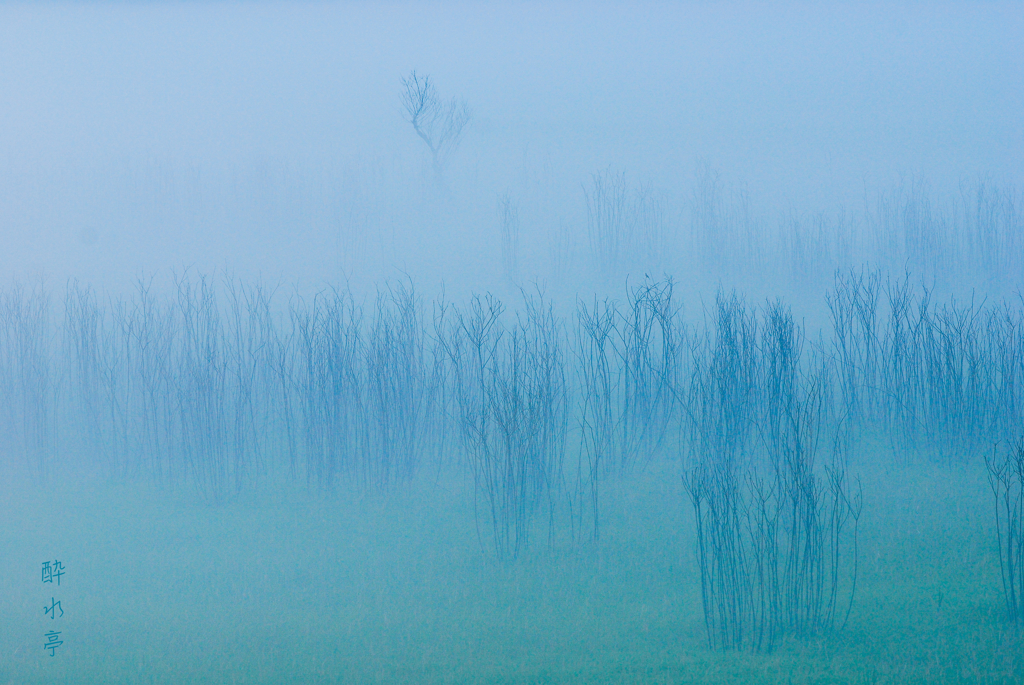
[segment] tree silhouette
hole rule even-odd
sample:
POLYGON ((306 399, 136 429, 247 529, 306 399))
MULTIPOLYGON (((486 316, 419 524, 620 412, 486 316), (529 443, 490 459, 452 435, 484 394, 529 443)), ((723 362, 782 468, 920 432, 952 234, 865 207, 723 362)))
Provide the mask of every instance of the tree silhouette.
POLYGON ((466 127, 472 115, 465 101, 454 98, 447 101, 441 100, 429 76, 420 76, 413 70, 410 75, 402 79, 403 88, 402 101, 405 115, 416 133, 427 145, 431 153, 433 167, 438 180, 441 179, 443 169, 450 155, 457 148, 466 127))

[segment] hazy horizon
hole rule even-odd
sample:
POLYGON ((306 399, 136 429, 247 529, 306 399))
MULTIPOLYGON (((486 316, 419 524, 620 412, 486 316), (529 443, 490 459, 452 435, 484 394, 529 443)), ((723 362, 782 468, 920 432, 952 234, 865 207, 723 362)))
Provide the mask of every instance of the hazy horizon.
POLYGON ((685 230, 695 190, 711 173, 727 206, 743 193, 747 211, 771 228, 788 217, 857 216, 900 187, 941 203, 957 194, 960 182, 1020 190, 1024 155, 1024 61, 1015 41, 1024 31, 1024 14, 1016 3, 952 6, 769 7, 761 4, 632 6, 516 3, 498 8, 477 5, 278 3, 8 4, 0 8, 0 227, 5 240, 0 269, 14 278, 82 279, 121 289, 134 274, 194 266, 293 281, 374 282, 408 273, 420 281, 454 281, 464 288, 493 289, 498 250, 497 201, 506 193, 519 205, 524 279, 549 279, 553 244, 566 240, 583 253, 587 215, 583 190, 595 173, 624 174, 629 187, 645 186, 662 198, 666 225, 685 230), (473 116, 439 186, 432 179, 427 151, 402 115, 401 80, 413 70, 432 77, 442 98, 461 98, 473 116))

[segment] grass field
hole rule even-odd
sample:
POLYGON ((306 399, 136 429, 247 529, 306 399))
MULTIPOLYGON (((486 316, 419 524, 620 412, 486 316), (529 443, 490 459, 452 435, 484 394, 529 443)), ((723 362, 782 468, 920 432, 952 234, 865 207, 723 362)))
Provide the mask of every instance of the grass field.
POLYGON ((848 625, 830 635, 788 640, 771 654, 709 651, 705 641, 690 508, 674 465, 664 464, 609 485, 602 540, 574 548, 558 536, 546 546, 542 530, 528 554, 511 565, 501 566, 477 544, 470 492, 463 483, 425 479, 386 498, 339 491, 330 497, 312 497, 302 490, 270 486, 222 506, 208 506, 187 493, 88 481, 28 488, 15 477, 6 482, 1 528, 4 576, 0 580, 0 683, 148 683, 519 682, 1012 683, 1024 680, 1024 638, 1006 619, 995 547, 991 497, 983 465, 886 467, 892 458, 863 447, 854 469, 862 478, 865 499, 861 525, 858 586, 848 625), (59 588, 41 583, 41 561, 59 559, 67 570, 59 588), (57 624, 64 643, 50 658, 43 635, 57 624), (63 618, 43 616, 52 596, 62 602, 63 618))

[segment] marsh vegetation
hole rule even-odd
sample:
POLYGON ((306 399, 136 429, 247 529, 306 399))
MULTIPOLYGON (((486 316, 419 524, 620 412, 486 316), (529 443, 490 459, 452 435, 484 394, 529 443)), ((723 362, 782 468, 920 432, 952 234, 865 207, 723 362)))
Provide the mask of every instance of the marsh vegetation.
MULTIPOLYGON (((0 332, 4 459, 11 475, 20 468, 39 487, 87 481, 101 488, 152 490, 195 501, 201 519, 241 515, 249 507, 299 506, 321 523, 294 521, 329 546, 330 510, 356 528, 381 524, 381 541, 365 538, 349 551, 362 556, 397 535, 414 537, 400 565, 428 563, 464 591, 495 593, 474 602, 532 601, 557 604, 551 592, 587 593, 585 582, 625 583, 604 591, 628 594, 639 569, 653 562, 664 599, 657 630, 681 654, 721 654, 784 655, 813 646, 842 660, 849 638, 871 622, 865 597, 879 596, 879 558, 888 547, 877 513, 895 493, 942 473, 973 483, 987 469, 990 496, 946 485, 944 505, 965 509, 972 524, 961 571, 947 569, 946 588, 931 595, 939 611, 947 595, 975 605, 973 630, 1016 632, 1022 615, 1021 413, 1024 402, 1024 311, 1018 301, 940 300, 930 288, 879 270, 838 270, 823 299, 827 319, 813 332, 779 298, 753 304, 734 291, 719 290, 712 301, 688 316, 673 278, 629 283, 622 297, 590 296, 565 307, 536 287, 507 302, 488 292, 461 302, 424 297, 409 279, 384 284, 369 298, 335 286, 307 294, 226 276, 185 271, 163 292, 141 277, 127 295, 104 294, 72 280, 61 293, 19 285, 4 290, 0 332), (447 560, 423 549, 438 542, 431 535, 459 542, 447 560), (979 563, 985 583, 966 586, 979 563), (606 564, 632 568, 620 578, 606 564), (650 530, 651 517, 670 529, 650 530)), ((888 569, 907 596, 921 593, 919 571, 888 569)), ((929 555, 927 538, 913 554, 929 555)), ((1020 672, 1012 659, 1004 676, 1020 672)))
POLYGON ((961 7, 576 4, 0 3, 0 582, 0 683, 540 683, 1024 683, 1024 229, 1019 72, 1024 16, 1012 2, 961 7), (63 562, 63 583, 41 586, 39 563, 63 562), (42 635, 63 640, 52 657, 42 635))

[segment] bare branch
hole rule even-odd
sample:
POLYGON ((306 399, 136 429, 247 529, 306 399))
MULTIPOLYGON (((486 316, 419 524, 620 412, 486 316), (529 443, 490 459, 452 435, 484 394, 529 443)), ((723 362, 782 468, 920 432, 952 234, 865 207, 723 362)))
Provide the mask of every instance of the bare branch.
POLYGON ((417 134, 429 148, 435 171, 439 178, 448 157, 457 149, 466 126, 471 118, 471 112, 465 101, 454 98, 448 101, 441 100, 429 76, 420 76, 414 71, 402 79, 403 88, 402 101, 405 116, 417 134))

